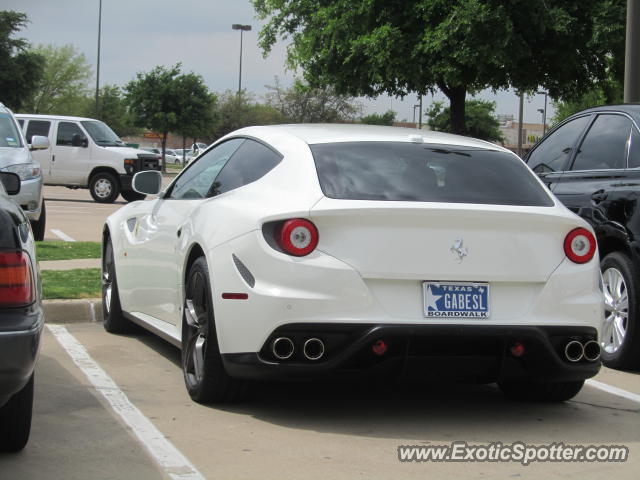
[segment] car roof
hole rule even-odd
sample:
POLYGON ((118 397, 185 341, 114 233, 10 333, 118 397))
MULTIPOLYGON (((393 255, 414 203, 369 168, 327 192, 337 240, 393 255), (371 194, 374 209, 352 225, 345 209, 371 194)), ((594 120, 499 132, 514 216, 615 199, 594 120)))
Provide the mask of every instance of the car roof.
POLYGON ((606 105, 598 106, 586 109, 577 113, 585 113, 608 112, 623 112, 633 117, 636 121, 640 123, 640 103, 625 103, 627 104, 622 104, 606 105))
POLYGON ((431 143, 464 146, 509 151, 493 143, 467 137, 440 132, 388 126, 380 126, 360 124, 289 124, 254 127, 248 127, 234 132, 229 136, 240 136, 244 135, 268 138, 272 135, 289 135, 297 138, 310 145, 326 143, 351 142, 396 142, 419 143, 431 143))
POLYGON ((14 115, 18 118, 40 119, 47 120, 53 120, 76 121, 99 121, 91 118, 84 117, 68 116, 55 115, 35 114, 27 114, 22 113, 14 115))

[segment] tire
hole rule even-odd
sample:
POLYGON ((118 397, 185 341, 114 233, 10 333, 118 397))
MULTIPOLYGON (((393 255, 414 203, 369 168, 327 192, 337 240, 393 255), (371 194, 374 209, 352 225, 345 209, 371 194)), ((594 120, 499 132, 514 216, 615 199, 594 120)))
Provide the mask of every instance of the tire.
POLYGON ((147 195, 139 193, 132 190, 123 190, 120 194, 127 202, 131 202, 136 201, 143 200, 147 197, 145 196, 147 195))
POLYGON ((46 228, 46 208, 44 199, 43 199, 40 218, 36 221, 31 221, 31 225, 35 241, 43 241, 45 236, 46 228))
POLYGON ((34 390, 34 375, 32 374, 28 382, 20 391, 13 395, 5 405, 0 408, 0 442, 0 452, 14 452, 22 450, 26 445, 29 438, 31 426, 33 402, 34 390))
POLYGON ((112 173, 106 172, 99 172, 91 177, 89 187, 91 195, 96 202, 101 203, 114 203, 120 193, 120 186, 117 178, 112 173))
POLYGON ((218 403, 233 402, 240 399, 245 390, 245 383, 231 377, 225 371, 221 356, 217 337, 213 310, 212 293, 207 264, 205 258, 201 257, 194 262, 189 271, 186 283, 182 332, 182 367, 186 388, 191 398, 198 403, 218 403))
POLYGON ((107 237, 102 264, 102 300, 103 326, 106 331, 110 333, 130 333, 136 331, 135 325, 123 315, 120 302, 115 269, 112 244, 110 239, 107 237))
POLYGON ((584 381, 563 382, 499 382, 498 385, 506 397, 518 401, 547 402, 560 402, 568 400, 572 398, 580 391, 584 384, 584 381))
POLYGON ((605 256, 601 263, 601 268, 603 276, 603 284, 605 296, 605 316, 603 324, 601 343, 602 350, 601 357, 603 362, 607 367, 619 369, 632 369, 640 366, 640 328, 638 316, 638 297, 637 272, 630 258, 622 252, 614 252, 605 256))

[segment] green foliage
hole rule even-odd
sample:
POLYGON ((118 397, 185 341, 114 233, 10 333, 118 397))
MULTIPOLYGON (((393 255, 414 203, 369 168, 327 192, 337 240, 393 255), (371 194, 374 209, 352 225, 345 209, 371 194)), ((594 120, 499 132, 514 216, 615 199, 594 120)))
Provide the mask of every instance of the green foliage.
POLYGON ((72 45, 67 45, 60 47, 52 45, 40 45, 33 51, 44 59, 44 63, 41 77, 34 92, 24 102, 23 109, 31 113, 69 115, 83 115, 87 107, 89 88, 89 81, 92 77, 92 70, 83 53, 78 53, 72 45))
POLYGON ((329 86, 312 87, 297 78, 289 89, 282 87, 276 77, 275 86, 267 86, 268 92, 265 96, 267 104, 279 112, 289 123, 332 123, 350 121, 354 120, 356 115, 360 112, 361 107, 355 103, 352 97, 337 93, 333 87, 329 86))
POLYGON ((42 68, 43 58, 35 52, 28 50, 29 44, 23 39, 12 38, 15 33, 23 29, 28 22, 27 17, 24 13, 12 11, 0 11, 0 101, 10 108, 16 111, 22 111, 24 98, 30 96, 35 89, 42 74, 42 68))
POLYGON ((45 299, 67 299, 90 298, 98 298, 101 294, 101 272, 99 268, 91 268, 89 269, 55 270, 45 270, 41 272, 43 285, 43 295, 45 299))
MULTIPOLYGON (((465 110, 465 122, 467 130, 467 135, 477 138, 493 142, 502 141, 503 137, 499 129, 499 122, 493 115, 496 104, 493 102, 474 99, 466 101, 465 110)), ((443 102, 433 102, 425 114, 428 118, 428 124, 432 130, 453 133, 450 111, 449 107, 444 107, 443 102)))
POLYGON ((208 137, 210 129, 216 118, 216 112, 215 108, 217 99, 216 95, 210 93, 201 76, 194 73, 188 73, 178 77, 178 87, 182 101, 182 105, 178 115, 178 127, 175 131, 183 135, 183 137, 198 138, 208 137))
POLYGON ((253 95, 249 94, 244 90, 239 95, 235 92, 228 90, 219 96, 216 120, 211 130, 214 140, 237 129, 249 126, 278 124, 286 122, 285 117, 278 110, 271 106, 257 103, 253 95))
POLYGON ((266 55, 279 37, 289 38, 288 59, 289 67, 302 69, 306 80, 313 86, 333 85, 338 93, 372 96, 385 93, 399 97, 411 93, 425 94, 438 88, 451 100, 452 127, 455 132, 465 133, 464 110, 466 94, 489 88, 497 89, 511 87, 525 92, 543 88, 554 98, 579 95, 596 79, 603 79, 609 58, 620 58, 618 8, 623 2, 619 0, 536 0, 506 2, 495 0, 410 0, 390 2, 363 0, 252 0, 259 17, 267 22, 260 32, 260 45, 266 55))
POLYGON ((117 135, 121 137, 138 134, 140 129, 135 126, 134 119, 128 107, 122 90, 117 85, 105 85, 100 89, 99 96, 99 111, 97 115, 95 109, 95 98, 87 98, 84 116, 96 118, 102 121, 112 128, 117 135))
POLYGON ((379 114, 375 113, 362 117, 361 123, 366 124, 377 125, 381 125, 392 126, 396 119, 396 112, 389 110, 383 114, 379 114))
POLYGON ((39 261, 60 260, 101 258, 101 242, 75 242, 53 241, 44 241, 42 242, 36 242, 36 256, 39 261))

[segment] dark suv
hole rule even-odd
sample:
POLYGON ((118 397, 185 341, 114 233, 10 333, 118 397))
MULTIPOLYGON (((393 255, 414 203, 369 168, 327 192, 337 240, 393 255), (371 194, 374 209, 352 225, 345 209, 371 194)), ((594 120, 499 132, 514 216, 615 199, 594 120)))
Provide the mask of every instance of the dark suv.
POLYGON ((640 366, 640 277, 640 104, 627 104, 592 108, 573 115, 556 127, 530 151, 525 160, 529 166, 567 207, 588 221, 595 230, 600 254, 605 300, 605 315, 601 341, 603 362, 613 368, 634 368, 640 366))

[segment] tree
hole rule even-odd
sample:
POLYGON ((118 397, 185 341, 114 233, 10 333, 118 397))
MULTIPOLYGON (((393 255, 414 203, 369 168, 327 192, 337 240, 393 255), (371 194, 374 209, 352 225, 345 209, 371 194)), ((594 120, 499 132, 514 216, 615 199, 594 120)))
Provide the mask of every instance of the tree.
POLYGON ((214 123, 216 116, 215 106, 217 99, 216 95, 210 93, 201 76, 193 73, 178 76, 178 86, 183 103, 178 114, 178 125, 176 132, 181 134, 183 138, 183 151, 186 147, 186 139, 189 137, 194 139, 194 143, 197 138, 207 137, 214 123))
POLYGON ((40 78, 43 59, 35 52, 28 50, 29 45, 26 40, 12 38, 13 34, 24 28, 28 22, 26 14, 13 11, 0 11, 0 101, 13 110, 22 110, 23 100, 33 92, 40 78))
POLYGON ((122 90, 117 85, 105 85, 99 90, 100 106, 99 114, 96 117, 95 107, 95 99, 91 97, 85 98, 85 111, 84 116, 97 118, 111 127, 117 135, 121 137, 135 134, 140 131, 135 125, 134 119, 128 107, 122 90))
POLYGON ((217 118, 211 130, 212 136, 216 139, 233 131, 247 126, 260 125, 268 125, 284 123, 288 120, 284 117, 280 111, 269 105, 261 104, 256 101, 253 95, 249 94, 244 90, 239 94, 228 90, 219 96, 217 111, 217 118))
POLYGON ((338 94, 332 86, 326 86, 312 87, 297 78, 289 89, 282 87, 276 77, 275 85, 266 87, 269 91, 265 96, 268 105, 279 111, 288 122, 295 123, 331 123, 352 121, 362 108, 354 103, 354 99, 350 96, 338 94))
POLYGON ((396 112, 389 110, 383 114, 374 113, 366 116, 361 119, 361 123, 366 124, 377 125, 381 125, 392 126, 396 119, 396 112))
POLYGON ((313 86, 332 84, 340 94, 375 96, 384 93, 400 97, 412 92, 424 95, 438 88, 449 98, 452 130, 457 133, 466 133, 464 108, 466 95, 487 88, 499 89, 512 86, 520 91, 534 91, 542 85, 554 98, 579 95, 595 79, 604 78, 608 58, 618 58, 618 44, 613 42, 602 27, 616 15, 610 13, 623 0, 558 0, 551 3, 545 0, 512 1, 492 0, 415 0, 376 2, 369 0, 252 0, 259 17, 268 20, 260 33, 260 44, 266 56, 279 36, 292 39, 287 56, 289 67, 302 69, 306 80, 313 86))
MULTIPOLYGON (((493 102, 474 99, 466 101, 465 110, 465 122, 467 135, 488 141, 495 142, 503 140, 503 136, 499 129, 499 122, 493 115, 496 104, 493 102)), ((432 130, 453 133, 453 128, 451 122, 451 118, 449 107, 445 107, 443 102, 433 102, 425 114, 428 118, 428 125, 432 130)))
POLYGON ((89 93, 89 81, 92 77, 92 70, 83 53, 78 53, 72 45, 67 45, 60 47, 52 45, 39 45, 34 51, 44 59, 42 74, 33 93, 25 100, 24 108, 32 113, 71 115, 83 115, 86 109, 86 99, 89 93))

